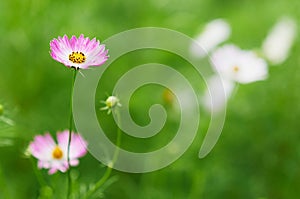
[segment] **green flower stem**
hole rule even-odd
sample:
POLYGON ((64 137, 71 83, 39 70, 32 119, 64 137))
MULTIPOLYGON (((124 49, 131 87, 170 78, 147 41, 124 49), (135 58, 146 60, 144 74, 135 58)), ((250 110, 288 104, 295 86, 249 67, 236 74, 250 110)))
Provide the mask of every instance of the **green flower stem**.
MULTIPOLYGON (((111 165, 108 165, 104 174, 93 187, 93 188, 88 191, 85 196, 84 199, 87 199, 106 182, 109 178, 113 168, 114 164, 118 157, 119 153, 119 149, 121 142, 121 130, 118 126, 117 129, 118 127, 117 133, 116 148, 113 156, 112 163, 111 165)), ((120 125, 120 118, 119 113, 120 112, 116 111, 116 116, 117 124, 119 123, 120 125)))
POLYGON ((71 181, 70 164, 70 150, 71 136, 73 128, 73 99, 74 85, 76 77, 78 70, 79 69, 74 68, 73 73, 73 75, 71 87, 70 103, 70 107, 69 124, 69 130, 68 143, 67 156, 67 160, 69 167, 67 174, 68 174, 67 195, 68 193, 67 198, 70 198, 72 192, 72 188, 71 185, 72 185, 71 181))
POLYGON ((9 192, 7 185, 7 183, 3 175, 2 167, 0 167, 0 188, 2 195, 3 193, 4 198, 8 199, 12 199, 12 198, 9 192))
MULTIPOLYGON (((115 150, 112 162, 113 163, 112 168, 114 164, 117 159, 119 154, 119 151, 120 147, 119 149, 121 142, 121 135, 122 133, 120 128, 118 126, 117 129, 118 127, 117 133, 116 148, 116 150, 115 150)), ((121 123, 120 118, 119 111, 115 111, 116 115, 117 125, 118 123, 120 127, 122 125, 120 125, 121 123)))
POLYGON ((33 167, 34 173, 35 174, 39 184, 41 188, 48 185, 45 180, 43 176, 39 170, 37 168, 35 164, 36 164, 33 159, 34 158, 30 157, 29 158, 33 167))

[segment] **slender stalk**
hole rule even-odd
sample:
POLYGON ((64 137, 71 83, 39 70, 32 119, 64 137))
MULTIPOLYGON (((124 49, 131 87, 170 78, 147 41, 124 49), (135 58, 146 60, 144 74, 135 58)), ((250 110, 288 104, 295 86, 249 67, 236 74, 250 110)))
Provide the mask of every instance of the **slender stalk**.
POLYGON ((33 167, 34 173, 35 174, 37 179, 40 186, 41 187, 47 186, 47 184, 44 178, 41 173, 36 167, 35 163, 32 157, 29 158, 33 167))
MULTIPOLYGON (((106 170, 103 176, 98 181, 93 188, 88 191, 85 196, 84 199, 87 199, 97 190, 108 180, 112 171, 114 164, 118 157, 119 153, 119 149, 121 141, 121 130, 118 126, 117 129, 118 127, 117 133, 116 148, 113 155, 112 164, 107 166, 106 170)), ((116 116, 117 124, 119 123, 120 125, 120 118, 119 113, 120 112, 116 111, 116 116)))
MULTIPOLYGON (((121 130, 118 126, 117 129, 118 127, 117 134, 116 147, 113 158, 112 163, 112 165, 113 163, 112 168, 114 164, 118 157, 119 153, 120 149, 119 151, 120 147, 119 149, 121 142, 121 130)), ((117 125, 118 123, 120 127, 121 125, 119 110, 118 112, 117 110, 115 111, 116 115, 117 125)))
POLYGON ((0 167, 0 188, 2 189, 0 189, 3 195, 6 199, 10 199, 12 198, 10 194, 7 185, 6 187, 7 183, 3 175, 2 167, 0 167))
POLYGON ((72 188, 70 168, 70 145, 72 137, 73 123, 73 99, 74 85, 76 77, 78 70, 79 69, 74 68, 73 72, 73 76, 71 85, 70 102, 70 107, 69 124, 69 130, 68 141, 67 156, 67 160, 69 167, 67 174, 68 174, 67 190, 67 198, 70 198, 72 192, 72 188))

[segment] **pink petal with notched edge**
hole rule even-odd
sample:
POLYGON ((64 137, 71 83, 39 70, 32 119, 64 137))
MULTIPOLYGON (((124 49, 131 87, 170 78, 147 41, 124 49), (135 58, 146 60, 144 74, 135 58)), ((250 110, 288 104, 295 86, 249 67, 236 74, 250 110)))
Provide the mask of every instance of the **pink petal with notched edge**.
POLYGON ((87 153, 87 149, 86 148, 87 144, 85 140, 78 134, 73 134, 72 137, 72 139, 70 147, 70 158, 73 159, 73 158, 75 159, 83 156, 87 153))
POLYGON ((76 36, 73 35, 70 40, 69 42, 71 47, 72 51, 76 51, 76 48, 75 48, 77 40, 76 36))
POLYGON ((66 130, 62 132, 57 132, 57 136, 56 134, 57 138, 58 144, 62 149, 63 151, 67 151, 69 138, 69 132, 70 131, 66 130))
POLYGON ((56 145, 53 139, 49 133, 46 133, 44 136, 40 135, 39 135, 35 137, 33 142, 30 143, 29 148, 33 156, 39 159, 43 160, 47 160, 51 159, 50 155, 51 155, 52 150, 56 145))
MULTIPOLYGON (((70 159, 76 159, 83 156, 87 153, 87 148, 86 150, 87 142, 78 134, 72 133, 72 137, 70 145, 70 159)), ((68 129, 64 131, 59 133, 57 133, 57 138, 59 145, 61 148, 66 150, 67 152, 67 148, 69 135, 68 129)))
POLYGON ((50 170, 49 168, 48 174, 51 175, 57 172, 57 168, 51 168, 50 170))
POLYGON ((79 164, 79 160, 77 159, 73 159, 75 160, 71 160, 70 163, 71 166, 77 166, 79 164))

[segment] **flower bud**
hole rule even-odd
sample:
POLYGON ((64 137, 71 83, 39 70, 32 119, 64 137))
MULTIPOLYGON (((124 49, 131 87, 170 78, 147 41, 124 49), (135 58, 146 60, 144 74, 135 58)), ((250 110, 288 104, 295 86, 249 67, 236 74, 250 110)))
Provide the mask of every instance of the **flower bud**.
POLYGON ((107 100, 102 102, 107 106, 100 108, 100 110, 108 110, 107 114, 110 114, 113 108, 117 106, 121 107, 121 103, 120 105, 119 100, 117 97, 113 96, 110 96, 106 99, 107 100))
POLYGON ((0 116, 2 116, 4 111, 3 105, 1 103, 0 105, 0 116))
POLYGON ((105 103, 108 108, 112 108, 119 104, 119 99, 117 97, 113 96, 109 96, 105 102, 105 103))

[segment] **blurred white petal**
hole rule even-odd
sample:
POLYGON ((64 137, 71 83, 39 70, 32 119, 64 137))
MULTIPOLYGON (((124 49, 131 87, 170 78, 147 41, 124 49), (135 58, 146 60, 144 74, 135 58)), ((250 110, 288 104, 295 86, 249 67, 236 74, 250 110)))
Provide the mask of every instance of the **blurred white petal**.
POLYGON ((290 49, 294 41, 296 34, 296 21, 290 18, 284 17, 278 21, 270 31, 268 35, 264 41, 262 47, 263 52, 266 58, 273 64, 279 64, 286 60, 289 54, 290 49))
POLYGON ((266 61, 258 57, 254 52, 250 51, 242 50, 238 47, 234 45, 226 45, 219 48, 214 51, 211 56, 212 60, 212 65, 215 70, 224 78, 233 81, 244 84, 262 80, 266 79, 268 75, 268 69, 266 61))
POLYGON ((196 57, 202 57, 206 56, 207 52, 209 52, 214 49, 217 45, 223 42, 228 39, 231 33, 231 28, 230 26, 225 20, 221 19, 216 19, 206 24, 206 25, 202 33, 200 33, 195 40, 196 40, 197 46, 194 42, 191 46, 190 49, 192 55, 196 57), (205 50, 200 49, 198 45, 199 45, 205 50))
POLYGON ((203 104, 206 109, 211 112, 219 112, 225 108, 226 108, 226 104, 229 98, 230 97, 235 86, 235 83, 229 80, 224 79, 217 75, 214 75, 208 80, 207 85, 207 89, 202 100, 203 100, 203 104))

